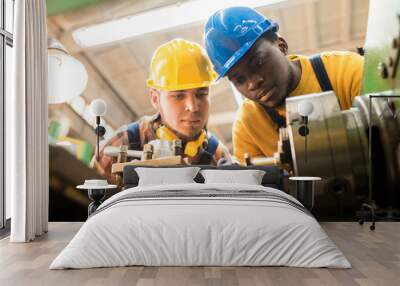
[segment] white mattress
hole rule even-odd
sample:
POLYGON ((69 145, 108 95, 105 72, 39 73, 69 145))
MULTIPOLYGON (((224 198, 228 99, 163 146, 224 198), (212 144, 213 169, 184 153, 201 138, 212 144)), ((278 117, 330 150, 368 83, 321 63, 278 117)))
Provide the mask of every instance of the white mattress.
POLYGON ((97 213, 87 220, 72 240, 51 264, 50 269, 104 267, 136 265, 157 266, 278 266, 351 268, 350 264, 341 252, 330 239, 315 219, 292 197, 278 190, 255 185, 207 184, 194 184, 170 185, 132 188, 116 194, 101 205, 97 213), (171 197, 134 197, 139 194, 145 196, 174 190, 181 190, 171 197), (253 197, 251 191, 262 192, 260 197, 253 197), (191 196, 191 193, 205 194, 201 197, 191 196), (233 195, 218 197, 223 192, 233 195), (237 197, 234 193, 242 195, 237 197))

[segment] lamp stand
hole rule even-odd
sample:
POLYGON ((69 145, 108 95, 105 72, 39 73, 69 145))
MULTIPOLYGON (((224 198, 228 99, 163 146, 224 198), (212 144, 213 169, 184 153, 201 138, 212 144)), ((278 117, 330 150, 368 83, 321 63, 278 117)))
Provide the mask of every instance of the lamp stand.
POLYGON ((106 129, 101 125, 100 124, 100 116, 96 116, 96 125, 95 132, 97 136, 97 160, 98 164, 100 160, 100 156, 99 147, 100 137, 104 136, 106 132, 106 129))

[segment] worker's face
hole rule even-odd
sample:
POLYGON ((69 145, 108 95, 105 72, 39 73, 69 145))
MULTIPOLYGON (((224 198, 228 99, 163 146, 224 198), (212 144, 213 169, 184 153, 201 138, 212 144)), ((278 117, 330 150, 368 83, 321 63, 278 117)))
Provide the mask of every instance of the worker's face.
POLYGON ((289 67, 290 63, 286 57, 287 49, 287 45, 284 39, 280 37, 273 43, 266 39, 261 37, 246 54, 242 59, 231 68, 227 75, 229 79, 240 92, 244 96, 261 104, 270 107, 276 107, 283 103, 284 99, 290 92, 289 87, 292 75, 289 67))
POLYGON ((208 86, 203 88, 198 88, 185 90, 171 91, 158 91, 153 89, 150 91, 153 105, 157 110, 160 113, 163 123, 173 130, 181 139, 191 139, 198 135, 205 126, 206 126, 209 114, 210 99, 209 94, 209 90, 208 86))

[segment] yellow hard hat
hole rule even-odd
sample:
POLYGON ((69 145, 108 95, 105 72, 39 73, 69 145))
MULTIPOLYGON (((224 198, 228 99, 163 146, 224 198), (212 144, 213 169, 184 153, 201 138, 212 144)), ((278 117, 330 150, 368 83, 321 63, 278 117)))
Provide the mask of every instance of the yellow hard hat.
POLYGON ((213 68, 212 64, 203 48, 199 44, 182 39, 174 39, 158 47, 153 56, 151 62, 149 79, 147 81, 148 86, 156 89, 169 91, 190 89, 210 86, 216 78, 217 75, 213 68))

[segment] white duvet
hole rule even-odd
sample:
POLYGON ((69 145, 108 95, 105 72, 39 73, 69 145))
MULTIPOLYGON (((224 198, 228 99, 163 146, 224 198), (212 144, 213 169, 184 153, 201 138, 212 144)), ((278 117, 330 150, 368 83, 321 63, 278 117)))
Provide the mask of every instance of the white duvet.
POLYGON ((313 217, 292 197, 276 189, 251 185, 213 184, 194 184, 187 184, 137 187, 126 190, 115 195, 106 201, 99 207, 98 212, 89 218, 72 240, 51 264, 49 269, 105 267, 136 265, 156 266, 271 266, 316 267, 351 268, 350 264, 313 217), (176 190, 174 197, 146 197, 146 194, 161 194, 176 190), (190 193, 204 194, 199 197, 190 195, 190 193), (252 196, 253 191, 261 197, 252 196), (225 192, 227 196, 217 196, 225 192), (144 196, 136 198, 138 194, 144 196))

